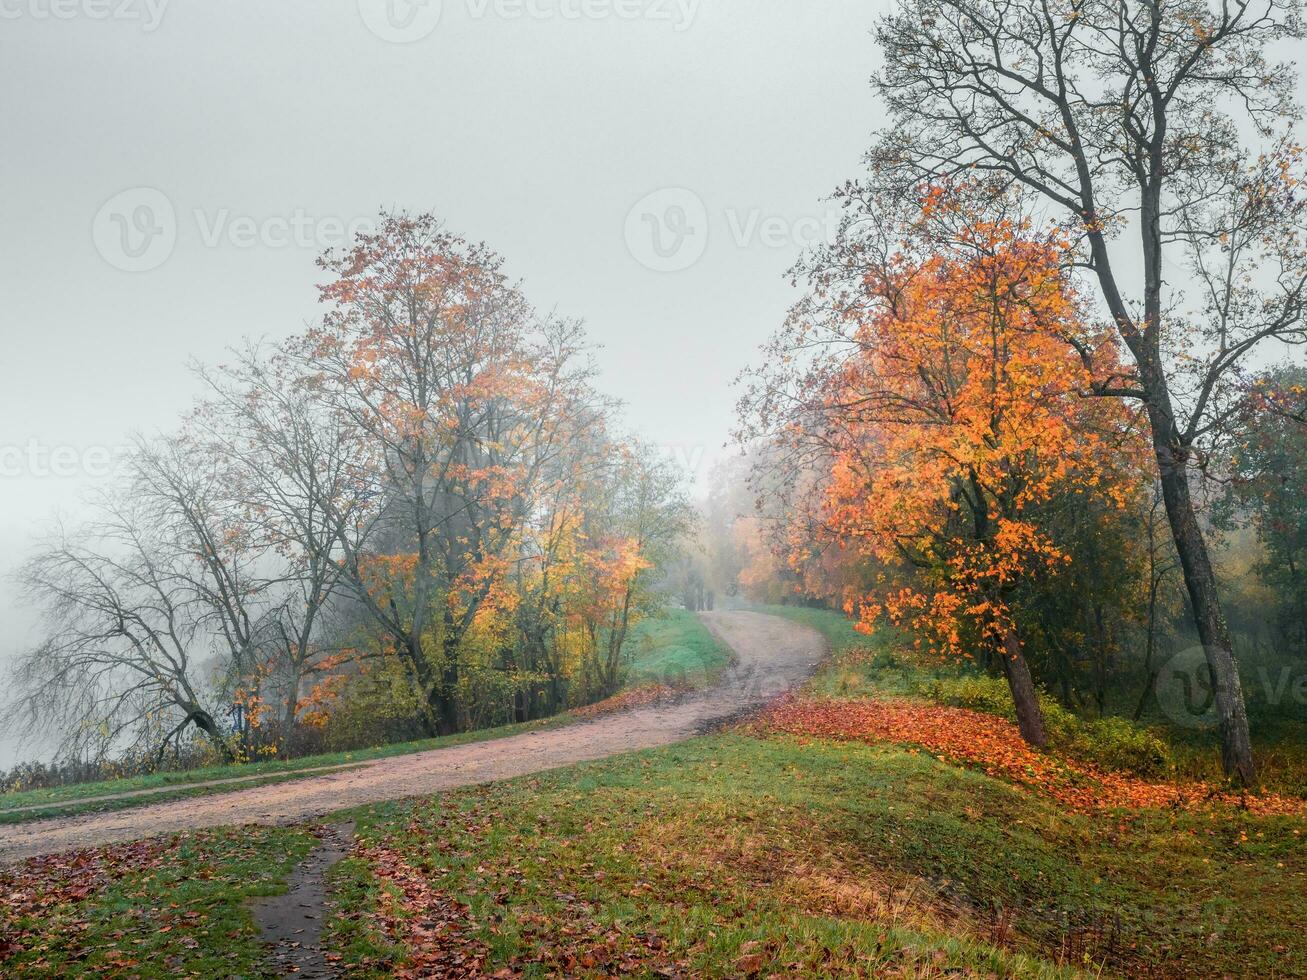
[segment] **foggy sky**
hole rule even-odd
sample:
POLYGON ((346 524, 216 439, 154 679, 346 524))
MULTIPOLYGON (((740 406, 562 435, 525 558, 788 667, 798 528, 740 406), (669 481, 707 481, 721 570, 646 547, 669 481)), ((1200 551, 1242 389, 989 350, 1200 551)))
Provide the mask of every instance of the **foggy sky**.
MULTIPOLYGON (((0 657, 26 643, 31 624, 8 575, 55 510, 76 518, 80 496, 110 470, 108 458, 130 432, 168 429, 197 390, 184 365, 192 357, 213 362, 244 336, 284 337, 317 315, 315 255, 382 208, 433 211, 454 231, 497 248, 538 308, 585 319, 600 351, 601 388, 627 401, 626 422, 702 474, 729 436, 735 396, 729 382, 781 320, 793 296, 782 275, 806 243, 825 236, 832 212, 823 199, 857 167, 879 118, 867 81, 877 60, 869 32, 884 3, 855 0, 434 0, 411 6, 404 0, 0 0, 0 229, 0 576, 0 657)), ((12 762, 12 746, 0 745, 0 768, 12 762)))

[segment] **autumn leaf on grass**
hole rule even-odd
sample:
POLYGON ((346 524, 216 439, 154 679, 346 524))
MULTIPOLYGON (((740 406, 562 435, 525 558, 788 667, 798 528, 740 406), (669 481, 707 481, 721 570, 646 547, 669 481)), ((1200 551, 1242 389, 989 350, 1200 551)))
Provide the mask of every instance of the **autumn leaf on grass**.
POLYGON ((1123 809, 1205 809, 1217 805, 1237 807, 1259 815, 1307 815, 1307 803, 1273 794, 1252 795, 1226 792, 1203 782, 1150 781, 1039 752, 1026 744, 1013 724, 1001 718, 971 710, 896 699, 853 701, 788 696, 777 701, 750 726, 756 731, 870 742, 886 742, 925 747, 934 757, 977 766, 990 775, 1001 776, 1050 795, 1069 808, 1080 811, 1123 809))

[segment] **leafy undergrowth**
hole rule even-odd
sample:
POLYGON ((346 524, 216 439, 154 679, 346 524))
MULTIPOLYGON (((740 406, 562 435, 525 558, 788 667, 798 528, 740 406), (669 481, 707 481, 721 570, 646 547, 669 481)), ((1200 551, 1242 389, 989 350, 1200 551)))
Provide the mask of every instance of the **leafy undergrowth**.
MULTIPOLYGON (((1279 791, 1307 798, 1307 720, 1255 717, 1250 718, 1254 760, 1261 783, 1279 791)), ((1213 732, 1191 732, 1178 732, 1171 737, 1171 749, 1178 771, 1196 779, 1216 780, 1222 778, 1218 738, 1213 732)))
POLYGON ((264 976, 264 952, 244 903, 248 897, 278 893, 289 870, 309 852, 315 838, 298 829, 243 828, 181 835, 32 859, 12 868, 0 868, 0 975, 19 977, 122 976, 264 976))
MULTIPOLYGON (((831 610, 777 605, 759 607, 759 611, 800 622, 824 634, 833 655, 807 687, 817 697, 855 700, 889 696, 922 699, 949 706, 969 708, 1013 721, 1015 716, 1005 680, 982 674, 973 664, 919 663, 908 653, 911 642, 891 628, 881 628, 870 636, 858 632, 849 618, 831 610)), ((1099 770, 1116 770, 1150 778, 1162 776, 1175 780, 1216 785, 1223 782, 1217 732, 1185 729, 1152 717, 1147 724, 1137 724, 1124 717, 1085 718, 1068 710, 1046 694, 1040 698, 1053 751, 1088 764, 1099 770)), ((1263 713, 1251 718, 1254 757, 1262 787, 1289 798, 1307 799, 1307 721, 1263 713)), ((1133 710, 1134 697, 1126 709, 1133 710)))
POLYGON ((786 697, 774 704, 750 726, 756 730, 824 738, 895 742, 917 745, 949 760, 980 766, 989 775, 1002 777, 1038 789, 1072 809, 1163 808, 1196 809, 1218 805, 1235 806, 1260 815, 1307 815, 1306 802, 1270 794, 1234 794, 1202 782, 1150 781, 1035 751, 1022 740, 1016 726, 1004 719, 976 711, 898 699, 850 700, 786 697))

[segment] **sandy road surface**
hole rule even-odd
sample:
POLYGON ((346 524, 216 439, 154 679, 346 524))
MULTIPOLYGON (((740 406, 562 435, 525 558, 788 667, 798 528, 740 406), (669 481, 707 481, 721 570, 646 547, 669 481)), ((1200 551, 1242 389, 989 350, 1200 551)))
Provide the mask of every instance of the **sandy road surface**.
POLYGON ((0 864, 46 853, 191 829, 226 825, 289 823, 368 803, 431 794, 451 788, 518 776, 683 740, 756 707, 805 680, 824 653, 824 641, 816 631, 783 619, 750 612, 716 612, 703 615, 708 627, 737 653, 738 661, 716 686, 669 703, 633 709, 555 729, 378 760, 342 772, 218 794, 155 804, 118 812, 54 819, 0 827, 0 864))

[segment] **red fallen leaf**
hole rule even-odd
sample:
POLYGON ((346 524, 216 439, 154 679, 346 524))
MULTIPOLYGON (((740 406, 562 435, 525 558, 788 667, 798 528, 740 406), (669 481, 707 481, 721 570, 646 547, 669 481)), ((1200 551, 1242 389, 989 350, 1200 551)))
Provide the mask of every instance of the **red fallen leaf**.
POLYGON ((977 765, 990 775, 1000 775, 1049 794, 1072 810, 1168 808, 1199 809, 1218 804, 1236 806, 1258 815, 1307 815, 1306 802, 1272 794, 1254 795, 1223 792, 1206 783, 1150 781, 1120 773, 1104 771, 1092 765, 1042 754, 1023 742, 1015 725, 1003 719, 969 710, 898 699, 842 701, 786 695, 748 727, 761 732, 776 732, 829 739, 901 743, 919 746, 953 761, 977 765))
POLYGON ((674 698, 684 693, 684 689, 680 689, 661 684, 650 684, 640 686, 602 701, 572 711, 573 717, 589 719, 633 707, 642 706, 674 698))

